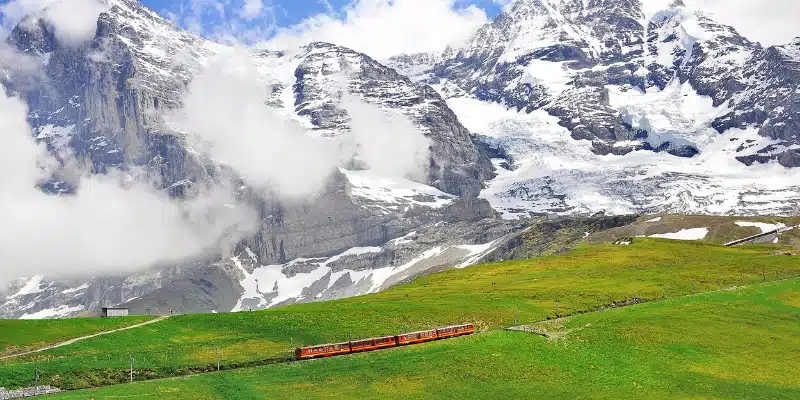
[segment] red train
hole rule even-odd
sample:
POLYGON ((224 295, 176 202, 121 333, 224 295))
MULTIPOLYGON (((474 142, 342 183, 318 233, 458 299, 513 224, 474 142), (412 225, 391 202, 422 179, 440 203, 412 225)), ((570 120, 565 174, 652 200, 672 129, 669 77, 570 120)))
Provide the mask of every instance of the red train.
POLYGON ((345 354, 377 350, 385 348, 401 346, 471 334, 475 332, 473 324, 463 324, 436 329, 400 334, 401 335, 365 339, 347 342, 304 347, 296 349, 296 359, 308 359, 326 357, 345 354))

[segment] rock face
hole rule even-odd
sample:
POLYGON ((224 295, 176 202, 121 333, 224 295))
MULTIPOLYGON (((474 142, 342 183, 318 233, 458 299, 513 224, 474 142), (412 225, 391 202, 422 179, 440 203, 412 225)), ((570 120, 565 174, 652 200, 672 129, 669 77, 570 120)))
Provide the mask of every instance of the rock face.
POLYGON ((763 148, 756 148, 754 154, 739 157, 741 161, 747 164, 755 162, 766 162, 775 160, 785 167, 800 167, 798 160, 800 145, 800 73, 800 37, 788 45, 771 47, 757 52, 743 73, 746 84, 744 88, 730 96, 730 112, 715 121, 715 127, 721 131, 731 128, 743 128, 754 125, 759 127, 759 134, 775 141, 763 148))

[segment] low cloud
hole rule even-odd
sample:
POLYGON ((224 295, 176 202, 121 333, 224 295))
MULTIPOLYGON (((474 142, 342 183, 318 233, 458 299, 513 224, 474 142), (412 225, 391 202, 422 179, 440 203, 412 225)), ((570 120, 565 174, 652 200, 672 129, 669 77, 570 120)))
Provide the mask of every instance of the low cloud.
POLYGON ((389 113, 377 106, 363 102, 351 95, 345 94, 342 98, 342 105, 351 117, 350 127, 351 131, 349 139, 346 143, 352 146, 345 154, 351 153, 369 169, 383 176, 405 177, 424 182, 429 158, 430 140, 424 136, 412 121, 404 115, 389 113))
POLYGON ((337 167, 355 164, 389 177, 406 177, 424 181, 428 155, 429 141, 410 118, 364 102, 346 91, 346 77, 337 77, 342 84, 324 88, 333 99, 340 98, 339 106, 348 112, 350 119, 350 131, 324 137, 302 125, 282 110, 270 108, 264 103, 270 95, 263 74, 254 67, 249 50, 237 49, 219 57, 193 79, 183 100, 183 108, 165 117, 169 124, 186 133, 192 147, 242 174, 247 184, 270 194, 289 200, 300 200, 321 193, 337 167))
POLYGON ((259 72, 252 63, 249 52, 245 49, 236 49, 219 57, 193 79, 183 100, 184 107, 168 117, 170 124, 187 133, 189 142, 195 150, 209 155, 217 162, 228 165, 244 176, 248 184, 276 192, 285 197, 300 198, 320 191, 339 162, 337 142, 309 135, 297 124, 269 109, 264 102, 269 94, 259 72))
POLYGON ((800 2, 796 0, 772 0, 768 2, 748 0, 683 0, 688 7, 694 7, 710 13, 717 21, 734 27, 741 34, 751 40, 758 41, 767 46, 787 44, 800 35, 800 31, 797 30, 797 19, 800 14, 800 2))
MULTIPOLYGON (((195 257, 216 254, 253 230, 257 216, 244 206, 237 205, 231 191, 223 185, 200 189, 200 195, 188 201, 177 200, 154 188, 147 180, 130 173, 114 172, 104 175, 77 173, 77 194, 58 196, 44 193, 36 186, 48 179, 61 165, 42 145, 35 142, 26 120, 27 108, 19 99, 9 96, 0 84, 0 188, 0 251, 4 264, 0 272, 0 283, 36 272, 51 277, 128 272, 165 263, 172 263, 195 257)), ((67 165, 76 164, 67 153, 60 156, 67 158, 67 165)))
POLYGON ((2 29, 7 34, 21 20, 27 15, 34 15, 44 19, 52 25, 57 39, 62 43, 68 45, 77 45, 94 38, 96 31, 98 18, 101 13, 109 9, 109 5, 99 0, 13 0, 0 6, 0 20, 2 20, 2 29))

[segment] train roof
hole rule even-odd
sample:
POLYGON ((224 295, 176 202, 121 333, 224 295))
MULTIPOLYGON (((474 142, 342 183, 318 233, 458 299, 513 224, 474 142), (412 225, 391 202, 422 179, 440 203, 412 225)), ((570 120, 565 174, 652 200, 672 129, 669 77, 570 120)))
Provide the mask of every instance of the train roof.
POLYGON ((346 342, 332 343, 314 345, 304 346, 297 349, 308 348, 314 348, 335 345, 347 345, 352 342, 358 342, 367 340, 380 339, 394 338, 395 336, 410 335, 421 333, 435 332, 435 331, 443 329, 464 327, 469 326, 473 326, 474 325, 471 323, 460 324, 447 326, 443 327, 411 332, 401 333, 397 335, 390 335, 378 337, 374 337, 358 339, 346 342))
POLYGON ((342 342, 338 343, 332 343, 313 345, 299 347, 302 348, 313 348, 326 346, 337 345, 347 345, 351 342, 342 342))
POLYGON ((373 337, 365 338, 352 340, 351 342, 358 342, 366 340, 373 340, 384 339, 393 338, 397 335, 387 335, 389 336, 373 337))
POLYGON ((433 329, 410 332, 407 332, 399 334, 398 336, 415 334, 420 333, 434 332, 438 329, 441 329, 439 328, 433 328, 433 329))

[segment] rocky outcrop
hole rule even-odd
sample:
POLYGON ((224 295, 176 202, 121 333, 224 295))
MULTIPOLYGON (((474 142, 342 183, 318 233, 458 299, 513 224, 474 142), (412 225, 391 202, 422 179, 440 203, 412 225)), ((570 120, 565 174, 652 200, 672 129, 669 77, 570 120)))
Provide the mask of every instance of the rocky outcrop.
POLYGON ((718 118, 713 124, 720 133, 732 128, 747 128, 753 126, 759 127, 759 134, 772 139, 775 143, 756 149, 755 153, 747 156, 741 156, 745 163, 776 161, 786 167, 798 167, 797 156, 800 145, 800 137, 797 133, 800 128, 800 37, 788 45, 770 47, 757 53, 742 73, 747 84, 743 89, 731 95, 729 102, 730 112, 718 118))

